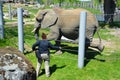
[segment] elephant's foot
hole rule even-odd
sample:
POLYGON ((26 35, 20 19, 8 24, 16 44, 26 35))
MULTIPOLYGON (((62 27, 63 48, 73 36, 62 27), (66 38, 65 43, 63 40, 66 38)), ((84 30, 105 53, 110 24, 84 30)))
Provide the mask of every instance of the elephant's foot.
POLYGON ((97 47, 100 52, 102 52, 104 50, 104 46, 101 44, 99 45, 97 46, 99 47, 97 47))
POLYGON ((63 51, 59 50, 54 54, 62 54, 62 52, 63 51))
POLYGON ((101 53, 104 49, 104 48, 103 44, 99 43, 101 44, 97 44, 91 43, 90 46, 91 47, 95 48, 99 50, 101 53))

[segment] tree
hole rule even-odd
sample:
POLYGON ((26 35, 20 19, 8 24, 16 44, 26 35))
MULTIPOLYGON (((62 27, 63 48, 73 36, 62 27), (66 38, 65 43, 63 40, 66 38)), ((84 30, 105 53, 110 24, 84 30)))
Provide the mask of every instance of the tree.
POLYGON ((104 15, 105 23, 109 23, 113 22, 114 13, 115 11, 116 5, 114 0, 104 0, 104 15))

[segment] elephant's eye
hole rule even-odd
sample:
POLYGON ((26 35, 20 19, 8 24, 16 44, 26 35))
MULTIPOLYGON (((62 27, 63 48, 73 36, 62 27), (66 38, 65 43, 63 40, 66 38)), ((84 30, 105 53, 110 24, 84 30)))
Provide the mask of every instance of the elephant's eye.
POLYGON ((47 13, 46 11, 42 16, 42 18, 38 19, 37 17, 36 20, 37 21, 40 23, 41 23, 47 13))
POLYGON ((41 19, 36 18, 36 21, 41 22, 43 20, 41 19))
POLYGON ((41 23, 38 25, 41 26, 41 23))

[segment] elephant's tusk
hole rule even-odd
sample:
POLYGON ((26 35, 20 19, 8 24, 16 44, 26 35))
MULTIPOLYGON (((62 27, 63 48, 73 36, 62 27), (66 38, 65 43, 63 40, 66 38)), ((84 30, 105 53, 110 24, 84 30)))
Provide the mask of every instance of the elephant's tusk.
POLYGON ((35 28, 30 32, 35 32, 36 30, 36 28, 35 28))

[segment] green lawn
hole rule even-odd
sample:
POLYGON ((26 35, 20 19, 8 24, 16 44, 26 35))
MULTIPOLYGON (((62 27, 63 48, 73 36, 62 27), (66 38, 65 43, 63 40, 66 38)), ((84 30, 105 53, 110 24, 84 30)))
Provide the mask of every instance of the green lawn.
MULTIPOLYGON (((78 49, 78 45, 76 44, 66 43, 62 43, 63 50, 63 54, 59 55, 54 54, 55 52, 55 50, 51 50, 51 59, 50 64, 51 76, 48 78, 45 76, 44 65, 43 63, 42 68, 39 78, 38 76, 38 80, 119 80, 120 78, 120 41, 120 37, 115 36, 109 33, 111 32, 115 32, 115 30, 111 29, 100 29, 100 34, 103 41, 103 43, 105 46, 105 47, 104 51, 100 53, 100 52, 93 50, 89 49, 86 54, 85 61, 85 67, 82 69, 78 68, 78 55, 77 51, 78 49)), ((18 31, 16 26, 12 26, 11 24, 7 24, 6 26, 5 24, 5 39, 0 40, 0 47, 3 47, 10 46, 15 48, 18 49, 18 31)), ((33 30, 33 26, 35 25, 25 25, 24 28, 24 37, 25 45, 27 45, 27 47, 25 47, 25 53, 30 50, 32 45, 35 41, 34 34, 30 32, 33 30)), ((32 62, 34 67, 36 68, 36 63, 37 61, 34 52, 30 53, 24 55, 32 62)), ((24 7, 24 8, 29 10, 32 14, 31 13, 31 21, 34 17, 34 15, 38 10, 31 7, 24 7)), ((43 29, 39 32, 41 33, 44 32, 48 33, 49 30, 47 29, 43 29)), ((4 6, 4 12, 7 12, 7 6, 4 6)), ((13 21, 15 20, 11 21, 7 19, 6 18, 6 22, 15 22, 13 21)), ((95 35, 95 38, 97 38, 97 35, 95 35)), ((54 41, 51 42, 54 44, 54 41)), ((100 13, 98 12, 96 11, 96 13, 100 13)), ((16 9, 16 8, 17 7, 13 8, 16 9)), ((117 33, 116 34, 117 36, 117 33)))
MULTIPOLYGON (((85 63, 85 67, 82 69, 78 68, 78 55, 77 51, 78 49, 78 45, 76 44, 66 43, 62 43, 63 50, 63 54, 62 55, 58 55, 54 54, 55 52, 55 50, 51 50, 51 58, 50 65, 51 75, 48 79, 45 75, 44 69, 44 65, 43 63, 42 68, 39 78, 38 76, 38 80, 119 80, 120 76, 120 67, 119 69, 120 63, 120 51, 119 47, 120 41, 119 43, 119 38, 109 34, 111 31, 114 32, 114 30, 111 30, 101 29, 100 32, 102 39, 107 41, 107 40, 116 43, 115 45, 111 45, 110 47, 105 47, 104 51, 102 53, 96 52, 98 51, 91 50, 89 49, 86 54, 85 63)), ((0 41, 0 47, 13 46, 11 47, 18 48, 17 43, 17 27, 7 27, 6 25, 5 30, 5 39, 1 40, 0 41)), ((24 35, 25 43, 29 48, 30 50, 31 46, 35 41, 33 33, 31 33, 32 29, 33 29, 33 25, 29 25, 24 27, 24 31, 25 37, 24 35)), ((33 53, 25 54, 26 57, 32 62, 34 67, 36 67, 36 58, 34 52, 33 53)), ((42 31, 40 32, 44 32, 46 31, 48 34, 48 30, 40 30, 42 31)), ((28 51, 28 48, 24 50, 28 51)), ((54 44, 54 41, 51 42, 54 44)), ((95 37, 97 37, 96 35, 95 37)))

